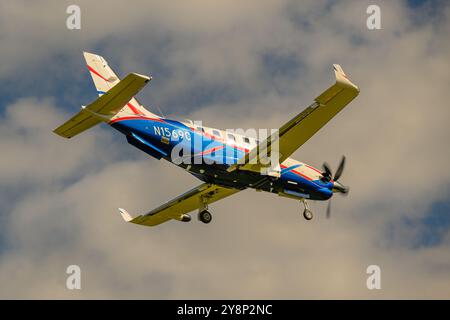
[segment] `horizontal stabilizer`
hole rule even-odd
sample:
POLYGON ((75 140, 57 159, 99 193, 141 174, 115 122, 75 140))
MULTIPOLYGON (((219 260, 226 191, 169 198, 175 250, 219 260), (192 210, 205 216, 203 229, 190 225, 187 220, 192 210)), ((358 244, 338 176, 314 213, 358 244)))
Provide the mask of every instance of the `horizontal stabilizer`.
POLYGON ((135 73, 131 73, 100 97, 86 107, 82 107, 82 110, 58 128, 54 130, 55 133, 66 138, 70 138, 86 130, 103 121, 103 122, 108 121, 124 107, 152 78, 135 73))

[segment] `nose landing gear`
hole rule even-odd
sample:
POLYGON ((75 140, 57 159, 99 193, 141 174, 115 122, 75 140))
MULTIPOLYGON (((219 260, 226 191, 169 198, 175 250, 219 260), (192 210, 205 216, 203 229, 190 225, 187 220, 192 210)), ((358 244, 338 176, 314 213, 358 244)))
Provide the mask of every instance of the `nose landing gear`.
POLYGON ((303 215, 305 219, 309 221, 310 220, 313 218, 313 213, 309 208, 307 201, 304 199, 301 200, 305 208, 304 207, 303 215))
POLYGON ((310 220, 313 218, 313 214, 311 210, 307 209, 305 209, 303 213, 304 218, 309 221, 310 220))

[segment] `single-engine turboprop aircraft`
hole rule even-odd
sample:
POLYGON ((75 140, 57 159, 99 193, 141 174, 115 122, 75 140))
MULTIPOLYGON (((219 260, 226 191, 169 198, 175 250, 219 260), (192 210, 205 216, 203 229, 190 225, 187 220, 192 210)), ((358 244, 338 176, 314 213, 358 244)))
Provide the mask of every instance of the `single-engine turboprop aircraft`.
MULTIPOLYGON (((323 171, 290 158, 290 156, 359 94, 359 88, 349 80, 339 65, 334 65, 336 82, 321 94, 304 110, 261 141, 256 138, 204 126, 199 126, 191 121, 178 121, 159 116, 147 110, 134 97, 152 78, 132 72, 121 80, 108 65, 104 58, 98 55, 85 52, 84 56, 95 85, 99 98, 87 106, 82 106, 79 113, 53 131, 62 137, 71 138, 100 123, 105 122, 125 135, 127 142, 157 159, 164 159, 181 167, 202 181, 200 185, 147 213, 133 217, 124 209, 119 208, 119 212, 125 221, 147 226, 154 226, 172 219, 187 222, 192 219, 188 213, 198 209, 198 219, 204 223, 210 223, 213 217, 207 209, 210 204, 248 188, 269 192, 301 201, 304 206, 303 216, 310 221, 313 215, 306 200, 328 200, 336 193, 347 194, 349 189, 338 181, 342 174, 345 162, 344 156, 333 177, 330 167, 325 161, 323 171), (262 161, 276 154, 277 162, 262 161)), ((327 218, 330 212, 328 205, 327 218)))

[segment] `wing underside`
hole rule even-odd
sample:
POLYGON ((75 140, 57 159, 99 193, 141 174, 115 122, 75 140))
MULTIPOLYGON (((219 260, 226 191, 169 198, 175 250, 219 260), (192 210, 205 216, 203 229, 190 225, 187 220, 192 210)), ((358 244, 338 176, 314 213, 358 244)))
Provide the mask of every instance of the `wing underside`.
MULTIPOLYGON (((359 88, 348 79, 340 66, 335 64, 334 68, 336 79, 336 83, 330 87, 315 99, 313 103, 299 114, 283 125, 275 135, 271 135, 248 153, 234 165, 227 170, 232 171, 236 169, 254 171, 261 171, 262 168, 268 167, 267 162, 267 158, 271 157, 273 151, 278 154, 278 165, 285 160, 316 133, 320 129, 327 123, 359 94, 359 88), (264 161, 260 160, 264 157, 264 161)), ((269 166, 274 165, 272 162, 269 166)))
POLYGON ((240 191, 239 189, 227 188, 212 184, 204 183, 196 187, 145 214, 132 218, 130 214, 123 209, 119 209, 120 212, 125 221, 137 224, 149 226, 154 226, 173 219, 182 221, 184 215, 190 212, 234 194, 240 191))

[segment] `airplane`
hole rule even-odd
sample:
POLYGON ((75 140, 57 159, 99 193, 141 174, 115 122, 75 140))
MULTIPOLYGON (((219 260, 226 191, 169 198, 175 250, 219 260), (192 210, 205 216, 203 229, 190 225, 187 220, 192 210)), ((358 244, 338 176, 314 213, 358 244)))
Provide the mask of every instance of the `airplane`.
MULTIPOLYGON (((345 166, 345 157, 343 157, 334 176, 329 166, 325 161, 321 170, 289 157, 359 94, 359 88, 349 80, 340 65, 333 64, 336 82, 317 97, 308 107, 265 138, 260 141, 253 137, 199 125, 189 120, 176 120, 157 115, 149 111, 134 97, 152 78, 138 73, 131 73, 121 80, 111 68, 103 57, 92 53, 84 52, 84 56, 99 97, 89 105, 81 107, 80 111, 66 122, 53 131, 61 137, 71 138, 100 123, 104 122, 125 135, 127 142, 154 158, 167 160, 182 168, 203 182, 200 185, 148 212, 134 217, 124 209, 119 208, 119 213, 126 222, 147 226, 155 226, 170 220, 186 222, 191 221, 190 212, 198 210, 198 220, 206 224, 213 220, 208 205, 249 188, 258 191, 264 191, 300 201, 304 205, 303 215, 306 220, 312 220, 313 214, 308 204, 309 200, 327 201, 336 193, 347 194, 350 189, 339 181, 345 166), (276 161, 266 161, 273 156, 276 161)), ((328 201, 327 218, 331 214, 328 201)))

